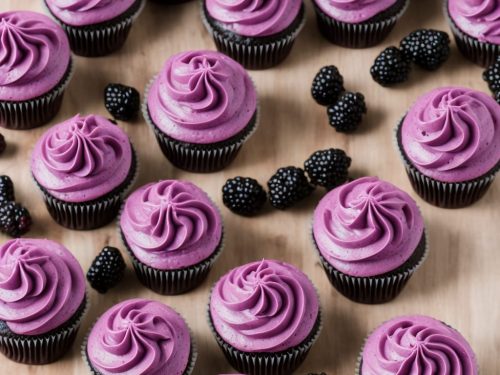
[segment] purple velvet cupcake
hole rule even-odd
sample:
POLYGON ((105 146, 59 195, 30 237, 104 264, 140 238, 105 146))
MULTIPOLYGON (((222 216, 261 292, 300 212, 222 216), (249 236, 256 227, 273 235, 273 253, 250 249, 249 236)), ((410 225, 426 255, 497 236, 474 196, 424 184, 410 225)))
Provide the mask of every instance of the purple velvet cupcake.
POLYGON ((198 286, 206 277, 222 248, 223 230, 221 214, 205 192, 190 182, 173 180, 165 180, 146 185, 133 192, 127 199, 122 210, 120 221, 120 232, 130 256, 139 280, 147 287, 160 294, 177 294, 184 293, 198 286))
POLYGON ((462 54, 470 60, 475 63, 486 67, 494 63, 500 54, 500 5, 497 0, 445 0, 445 13, 455 38, 458 47, 462 54))
POLYGON ((68 36, 72 51, 78 55, 92 57, 107 55, 121 48, 125 42, 134 22, 144 6, 146 0, 44 0, 45 5, 50 13, 60 24, 68 36))
POLYGON ((444 375, 478 375, 479 371, 475 355, 468 343, 460 333, 442 322, 430 317, 417 315, 394 318, 384 323, 368 336, 366 340, 358 361, 356 375, 402 375, 421 374, 444 375))
POLYGON ((68 39, 62 29, 49 18, 42 14, 25 11, 0 12, 0 126, 12 129, 28 129, 43 125, 51 120, 60 109, 65 89, 70 79, 72 70, 72 62, 68 39))
POLYGON ((353 301, 372 304, 390 301, 398 295, 425 258, 427 250, 423 219, 415 202, 408 194, 391 184, 374 177, 367 177, 358 179, 334 189, 324 196, 315 210, 313 220, 313 241, 325 271, 332 285, 342 294, 353 301))
POLYGON ((463 207, 472 204, 483 196, 492 183, 500 165, 500 105, 485 93, 462 87, 445 87, 435 89, 419 98, 400 123, 397 129, 397 144, 409 178, 415 191, 426 201, 437 206, 449 208, 463 207))
POLYGON ((165 156, 177 167, 194 172, 210 172, 222 169, 234 159, 243 144, 257 127, 257 94, 251 78, 241 65, 222 53, 211 51, 189 51, 175 55, 168 59, 163 68, 146 90, 143 112, 145 119, 153 129, 158 142, 165 156))
POLYGON ((31 159, 31 171, 35 181, 42 192, 49 213, 58 223, 68 228, 84 230, 97 228, 106 225, 117 216, 127 189, 132 184, 137 168, 135 154, 128 138, 124 131, 104 117, 93 115, 83 116, 78 115, 52 127, 45 132, 35 145, 31 159))
POLYGON ((84 273, 76 258, 63 246, 55 242, 47 240, 26 238, 7 241, 0 248, 0 351, 11 360, 27 364, 43 364, 56 361, 69 350, 76 336, 87 305, 84 273))
POLYGON ((171 308, 157 301, 137 298, 123 301, 107 310, 96 322, 82 346, 82 354, 93 375, 113 375, 117 374, 140 375, 190 375, 196 359, 196 352, 189 328, 183 318, 171 308))
POLYGON ((318 27, 323 36, 333 43, 342 46, 352 48, 364 48, 373 46, 384 40, 393 28, 408 6, 410 0, 312 0, 316 12, 318 27))
POLYGON ((265 69, 277 65, 287 57, 305 21, 305 9, 302 0, 264 0, 256 3, 241 1, 233 3, 223 0, 202 0, 202 18, 215 43, 218 50, 226 54, 242 64, 246 69, 265 69))
POLYGON ((214 286, 211 293, 209 307, 209 323, 219 345, 232 366, 240 372, 251 375, 260 374, 287 375, 292 373, 303 362, 321 330, 321 315, 318 295, 313 285, 306 275, 292 265, 274 260, 262 260, 235 268, 222 277, 214 286))

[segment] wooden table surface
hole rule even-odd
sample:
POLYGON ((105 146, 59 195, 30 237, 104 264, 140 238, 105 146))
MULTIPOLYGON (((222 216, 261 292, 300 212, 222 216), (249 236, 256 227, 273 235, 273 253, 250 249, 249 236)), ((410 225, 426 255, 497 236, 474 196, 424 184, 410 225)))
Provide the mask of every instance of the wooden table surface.
MULTIPOLYGON (((124 282, 103 296, 90 290, 91 306, 72 351, 57 363, 44 366, 25 366, 0 358, 0 374, 87 374, 80 353, 80 343, 90 324, 109 307, 122 300, 133 297, 153 298, 172 306, 187 319, 200 349, 194 375, 232 372, 209 331, 205 318, 205 310, 210 286, 232 267, 263 258, 275 258, 295 264, 311 277, 320 292, 324 318, 324 330, 297 374, 325 371, 329 375, 353 375, 356 359, 365 335, 383 321, 401 314, 427 314, 442 320, 456 328, 467 338, 477 355, 482 375, 500 374, 500 298, 499 221, 500 183, 496 182, 483 199, 472 207, 458 210, 439 209, 424 202, 413 193, 392 142, 393 128, 409 106, 419 95, 438 86, 461 85, 487 91, 487 87, 481 78, 482 69, 464 60, 453 43, 451 59, 439 71, 432 73, 414 70, 409 81, 392 89, 383 88, 372 81, 369 72, 370 65, 384 46, 397 44, 404 35, 417 28, 430 27, 449 31, 442 14, 439 0, 415 0, 388 39, 380 46, 364 50, 352 50, 333 46, 320 37, 316 27, 311 4, 307 4, 307 22, 289 58, 277 68, 251 73, 259 91, 262 114, 260 126, 232 165, 218 174, 192 174, 173 168, 161 153, 150 130, 142 120, 119 124, 127 131, 138 151, 140 171, 136 186, 159 179, 180 178, 192 180, 208 192, 221 207, 227 236, 225 249, 205 283, 193 292, 179 296, 159 296, 141 286, 129 267, 124 282), (285 212, 269 209, 256 218, 243 218, 230 213, 221 203, 221 188, 226 179, 237 175, 252 176, 264 184, 279 166, 300 165, 313 151, 329 147, 343 148, 353 159, 352 175, 376 175, 394 183, 412 194, 420 206, 427 225, 430 244, 430 255, 399 298, 390 303, 377 306, 360 305, 343 298, 330 286, 310 243, 309 228, 312 212, 323 192, 317 191, 312 197, 285 212), (312 78, 320 67, 334 63, 344 76, 346 89, 365 93, 369 111, 358 133, 344 136, 328 126, 325 110, 311 99, 309 91, 312 78)), ((135 25, 124 49, 108 57, 91 59, 77 57, 75 75, 68 88, 61 111, 53 123, 61 121, 77 113, 107 115, 102 96, 104 86, 111 81, 133 85, 141 91, 170 55, 188 49, 213 49, 214 45, 201 23, 197 1, 173 7, 149 2, 135 25)), ((33 237, 44 237, 61 242, 75 254, 85 271, 104 245, 121 246, 114 223, 98 230, 81 232, 64 229, 51 220, 30 177, 29 162, 31 147, 48 126, 23 132, 1 130, 8 142, 7 152, 0 158, 0 172, 13 178, 18 199, 30 209, 35 223, 29 235, 33 237)), ((0 10, 23 9, 42 11, 41 0, 2 0, 0 10)), ((8 238, 0 235, 1 243, 8 238)))

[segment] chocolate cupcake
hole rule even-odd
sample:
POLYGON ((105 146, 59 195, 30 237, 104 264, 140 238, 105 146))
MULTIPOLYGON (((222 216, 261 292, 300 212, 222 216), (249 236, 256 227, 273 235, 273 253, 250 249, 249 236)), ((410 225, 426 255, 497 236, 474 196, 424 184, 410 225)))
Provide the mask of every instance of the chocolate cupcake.
POLYGON ((415 202, 408 194, 391 184, 374 177, 364 177, 335 188, 322 198, 315 210, 313 220, 313 242, 319 254, 322 265, 332 285, 343 295, 356 302, 371 304, 388 302, 396 297, 402 290, 412 275, 425 259, 427 248, 423 219, 415 202))
POLYGON ((257 3, 247 2, 239 2, 235 4, 221 0, 202 0, 202 18, 216 45, 217 49, 231 57, 248 69, 265 69, 278 65, 288 56, 299 33, 305 21, 305 8, 302 0, 265 0, 257 3))
POLYGON ((206 277, 222 248, 223 231, 221 214, 205 192, 190 182, 173 180, 165 180, 155 183, 151 183, 136 190, 126 200, 120 217, 120 232, 132 261, 137 276, 144 285, 160 294, 179 294, 184 293, 198 286, 206 277))
POLYGON ((356 375, 376 375, 383 374, 387 375, 420 374, 447 375, 453 374, 460 375, 477 375, 479 371, 475 356, 469 344, 459 332, 442 322, 428 316, 412 315, 394 318, 384 323, 368 336, 358 360, 356 375))
POLYGON ((121 48, 126 40, 134 22, 144 7, 145 0, 48 0, 44 0, 45 5, 49 12, 60 24, 68 36, 72 50, 75 54, 88 57, 94 57, 107 55, 121 48))
POLYGON ((408 6, 410 0, 380 0, 376 1, 356 0, 313 0, 313 4, 316 12, 318 28, 325 38, 331 42, 338 45, 350 48, 365 48, 373 46, 384 40, 391 31, 408 6))
POLYGON ((11 240, 0 246, 0 350, 7 358, 21 363, 38 365, 53 362, 63 356, 70 348, 76 336, 87 305, 84 273, 76 258, 63 246, 55 242, 47 240, 26 238, 11 240))
POLYGON ((132 375, 187 375, 191 374, 196 358, 196 350, 187 325, 183 318, 171 308, 157 301, 137 298, 123 301, 107 310, 97 321, 94 325, 82 346, 82 355, 92 374, 99 375, 127 374, 132 375))
POLYGON ((426 201, 436 206, 448 208, 457 208, 471 205, 483 196, 492 183, 500 165, 500 106, 488 94, 466 88, 458 87, 444 87, 433 90, 419 98, 410 109, 398 126, 396 131, 397 145, 410 180, 415 191, 426 201))
POLYGON ((42 193, 47 209, 56 222, 68 228, 84 230, 93 229, 106 225, 116 217, 122 204, 122 200, 136 173, 137 168, 135 154, 128 138, 124 131, 107 119, 98 115, 76 116, 52 127, 45 132, 36 144, 31 156, 31 171, 35 181, 42 193))
POLYGON ((219 345, 231 365, 240 372, 251 375, 262 374, 284 375, 291 374, 303 362, 321 330, 321 315, 318 295, 312 283, 300 270, 289 264, 273 260, 262 260, 235 268, 222 277, 214 286, 211 292, 208 315, 209 323, 219 345))
POLYGON ((211 51, 189 51, 175 55, 168 59, 160 73, 156 76, 146 91, 143 109, 144 117, 152 128, 163 153, 174 165, 182 169, 195 172, 213 172, 224 168, 235 158, 240 148, 256 128, 258 107, 256 90, 247 72, 236 62, 222 53, 211 51))
POLYGON ((72 70, 72 60, 68 40, 62 29, 49 18, 42 14, 26 11, 0 12, 0 127, 22 130, 40 126, 50 121, 60 109, 65 89, 70 79, 72 70))
POLYGON ((494 63, 500 54, 500 34, 498 30, 500 29, 500 8, 497 0, 445 0, 445 13, 459 49, 464 56, 476 64, 486 67, 494 63))

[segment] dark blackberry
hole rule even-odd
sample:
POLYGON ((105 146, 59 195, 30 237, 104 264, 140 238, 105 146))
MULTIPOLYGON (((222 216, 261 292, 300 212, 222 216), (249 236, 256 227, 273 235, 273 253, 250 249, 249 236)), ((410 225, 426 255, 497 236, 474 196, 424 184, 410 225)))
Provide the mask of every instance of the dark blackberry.
POLYGON ((367 112, 367 109, 363 95, 359 93, 346 92, 340 97, 336 104, 329 106, 327 110, 330 125, 335 128, 339 132, 351 132, 357 129, 362 120, 363 114, 367 112))
POLYGON ((267 195, 262 186, 255 179, 238 176, 232 179, 227 180, 222 189, 224 205, 236 214, 247 216, 251 216, 257 213, 265 203, 267 199, 267 195))
POLYGON ((483 73, 483 79, 487 82, 490 89, 494 94, 500 92, 500 55, 497 59, 497 61, 487 68, 483 73))
POLYGON ((334 65, 329 65, 321 68, 314 78, 311 89, 312 96, 317 103, 324 106, 334 104, 340 95, 344 91, 343 82, 343 78, 338 69, 334 65))
POLYGON ((12 237, 19 237, 29 231, 32 223, 32 220, 29 212, 26 208, 19 204, 14 202, 8 202, 0 206, 0 230, 4 233, 12 237))
POLYGON ((442 31, 429 29, 420 29, 411 33, 402 40, 400 44, 400 48, 406 58, 422 68, 431 71, 438 69, 449 57, 450 53, 450 39, 448 34, 442 31))
POLYGON ((292 206, 296 203, 310 195, 314 189, 314 186, 310 184, 303 169, 290 166, 278 169, 276 173, 268 180, 269 195, 269 199, 272 206, 278 209, 286 209, 292 206))
POLYGON ((120 282, 123 277, 126 266, 125 262, 120 252, 117 248, 106 246, 102 250, 94 260, 86 275, 87 279, 92 287, 100 293, 105 293, 120 282))
POLYGON ((6 148, 6 143, 5 138, 1 133, 0 136, 0 156, 4 152, 6 148))
POLYGON ((119 84, 108 84, 105 89, 104 94, 105 106, 109 113, 117 120, 127 121, 137 116, 140 106, 140 97, 139 93, 135 88, 119 84))
POLYGON ((388 47, 379 54, 375 60, 370 70, 372 78, 378 83, 383 86, 389 86, 407 81, 411 68, 411 64, 399 49, 395 47, 388 47))
POLYGON ((5 175, 1 175, 3 176, 0 176, 0 205, 2 205, 8 202, 16 201, 15 200, 14 186, 12 181, 9 176, 5 175))
POLYGON ((329 190, 330 190, 346 182, 348 175, 348 169, 351 164, 351 159, 343 150, 331 148, 329 149, 316 151, 305 161, 304 168, 312 184, 322 186, 329 190))

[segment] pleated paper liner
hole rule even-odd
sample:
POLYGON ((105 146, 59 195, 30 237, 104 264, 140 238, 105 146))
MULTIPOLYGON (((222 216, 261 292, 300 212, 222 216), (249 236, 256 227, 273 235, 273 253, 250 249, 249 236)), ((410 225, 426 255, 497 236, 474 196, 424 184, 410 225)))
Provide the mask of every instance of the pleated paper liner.
POLYGON ((47 123, 56 116, 61 106, 65 90, 73 74, 73 63, 71 59, 68 68, 64 76, 58 84, 49 92, 39 97, 24 101, 0 101, 0 127, 4 127, 8 129, 17 130, 26 130, 41 126, 47 123))
POLYGON ((88 57, 97 57, 107 55, 121 48, 125 42, 135 20, 143 9, 145 4, 145 0, 137 0, 127 12, 127 13, 113 20, 94 25, 82 26, 73 26, 65 23, 60 20, 45 6, 47 10, 65 31, 68 37, 72 51, 77 55, 88 57))
POLYGON ((296 22, 296 26, 287 33, 273 38, 273 36, 263 38, 238 36, 238 38, 229 38, 225 35, 224 30, 220 29, 214 24, 210 22, 208 14, 203 2, 201 2, 201 10, 202 20, 213 39, 216 46, 217 50, 229 56, 237 61, 247 69, 259 70, 273 67, 281 63, 289 54, 297 37, 305 23, 305 8, 303 4, 298 16, 300 22, 296 22))
POLYGON ((378 44, 384 40, 392 30, 397 22, 406 10, 409 4, 409 0, 404 0, 404 4, 398 13, 383 20, 354 24, 338 21, 329 16, 313 2, 317 20, 318 27, 322 35, 332 43, 338 45, 349 48, 367 48, 378 44))
POLYGON ((444 1, 444 12, 453 34, 458 48, 465 57, 474 63, 483 67, 487 67, 495 62, 498 56, 500 56, 500 45, 481 41, 464 33, 460 29, 451 17, 449 13, 448 1, 444 1))
POLYGON ((439 181, 431 178, 423 174, 412 165, 404 151, 401 142, 401 130, 404 118, 398 124, 394 137, 397 149, 403 162, 406 172, 413 188, 420 197, 429 203, 436 206, 444 208, 461 208, 471 205, 480 199, 487 191, 493 182, 496 174, 500 168, 500 162, 488 173, 478 178, 468 181, 451 183, 439 181))
POLYGON ((75 321, 70 324, 62 327, 51 333, 34 336, 0 336, 0 351, 9 359, 20 363, 34 365, 39 365, 51 363, 56 361, 69 351, 77 335, 82 319, 85 315, 89 307, 90 303, 88 296, 86 294, 83 304, 71 319, 75 321))
POLYGON ((110 223, 118 215, 125 195, 134 182, 137 174, 138 164, 136 154, 132 147, 132 165, 129 174, 123 183, 112 191, 101 198, 92 201, 79 203, 67 202, 58 199, 53 196, 33 178, 38 187, 42 192, 43 198, 47 209, 52 218, 59 224, 67 228, 77 230, 90 230, 102 227, 110 223))

